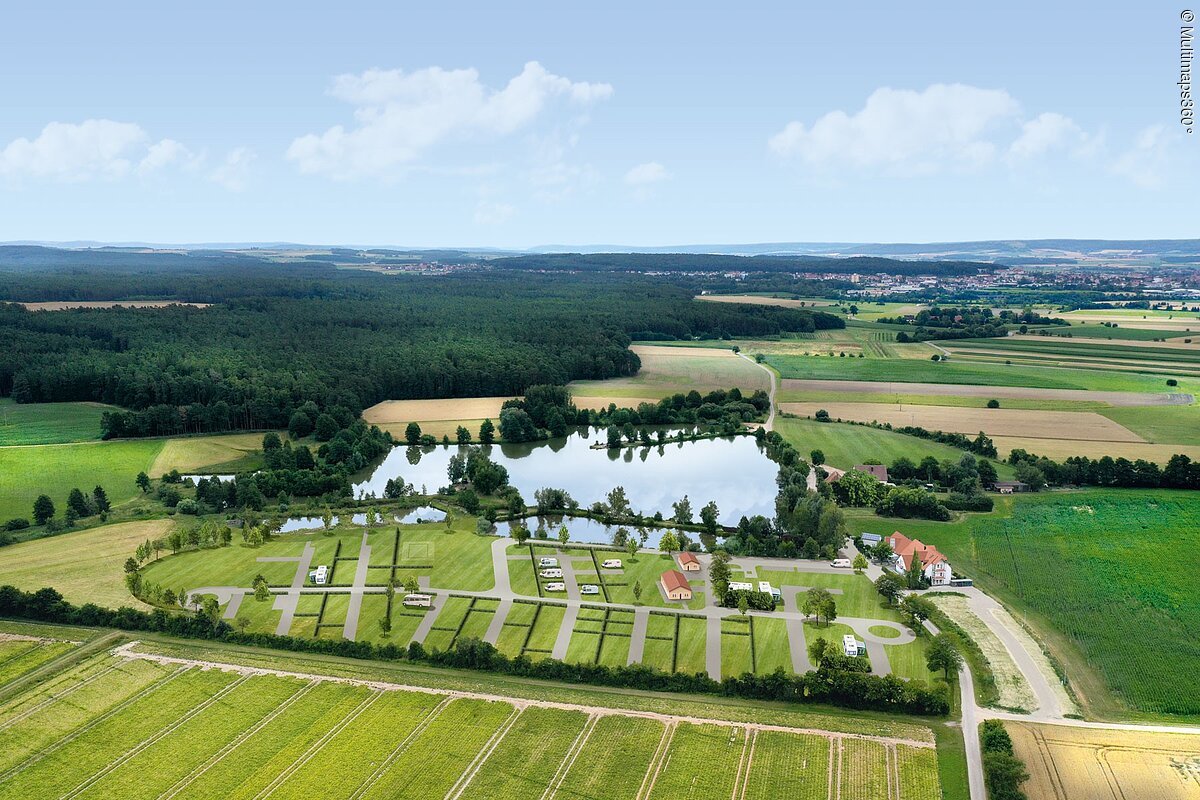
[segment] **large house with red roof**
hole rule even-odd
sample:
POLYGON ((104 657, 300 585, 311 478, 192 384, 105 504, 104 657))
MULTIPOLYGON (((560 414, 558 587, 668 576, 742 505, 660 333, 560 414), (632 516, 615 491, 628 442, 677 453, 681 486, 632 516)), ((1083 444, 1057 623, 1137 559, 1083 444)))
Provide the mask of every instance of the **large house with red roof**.
POLYGON ((899 572, 908 572, 912 567, 914 559, 919 562, 923 576, 931 586, 948 586, 952 577, 951 566, 947 558, 931 545, 927 545, 915 539, 910 539, 903 534, 897 531, 885 540, 894 552, 892 568, 899 572))

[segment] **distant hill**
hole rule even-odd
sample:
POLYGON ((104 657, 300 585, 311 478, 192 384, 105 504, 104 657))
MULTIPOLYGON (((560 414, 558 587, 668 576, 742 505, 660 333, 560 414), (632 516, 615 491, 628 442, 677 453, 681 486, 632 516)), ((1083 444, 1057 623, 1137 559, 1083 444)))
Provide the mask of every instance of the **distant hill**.
POLYGON ((912 261, 873 257, 832 258, 809 256, 779 256, 767 255, 749 256, 696 253, 554 253, 491 259, 488 263, 491 267, 503 269, 600 272, 605 271, 647 272, 661 271, 682 272, 720 272, 733 271, 779 273, 807 272, 849 274, 886 273, 896 275, 967 275, 996 269, 996 264, 967 261, 912 261))

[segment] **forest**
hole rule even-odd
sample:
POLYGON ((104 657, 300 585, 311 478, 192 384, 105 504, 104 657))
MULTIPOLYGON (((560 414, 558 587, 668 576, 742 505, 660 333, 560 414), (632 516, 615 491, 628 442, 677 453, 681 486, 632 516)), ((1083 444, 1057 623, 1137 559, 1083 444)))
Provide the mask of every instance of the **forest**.
POLYGON ((278 264, 169 256, 159 268, 138 257, 129 263, 17 271, 0 267, 0 394, 20 402, 99 401, 129 410, 108 415, 107 436, 140 436, 286 427, 296 409, 311 401, 320 411, 341 407, 355 414, 379 400, 521 394, 528 386, 631 375, 639 369, 638 357, 627 348, 632 339, 719 339, 843 327, 841 318, 813 310, 695 302, 690 289, 648 276, 609 273, 533 274, 485 269, 438 276, 391 276, 336 268, 324 263, 278 264), (210 307, 120 308, 33 312, 18 301, 135 298, 210 303, 210 307))

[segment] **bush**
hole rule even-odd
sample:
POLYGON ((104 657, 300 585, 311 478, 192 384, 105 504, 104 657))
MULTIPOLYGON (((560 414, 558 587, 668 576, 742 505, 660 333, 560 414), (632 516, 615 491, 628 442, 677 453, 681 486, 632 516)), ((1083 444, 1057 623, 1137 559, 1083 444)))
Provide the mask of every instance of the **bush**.
POLYGON ((896 487, 887 493, 877 506, 876 511, 879 515, 904 518, 918 518, 939 521, 948 521, 951 517, 949 510, 939 502, 933 494, 922 488, 912 488, 896 487))
POLYGON ((991 497, 984 494, 973 494, 969 495, 958 492, 951 492, 942 502, 945 507, 953 511, 984 512, 989 512, 993 510, 994 502, 991 497))
POLYGON ((22 530, 30 527, 31 525, 30 520, 23 518, 14 518, 5 523, 4 529, 7 531, 13 531, 22 530))
POLYGON ((987 403, 987 408, 992 409, 996 409, 1000 407, 1000 402, 996 399, 990 399, 987 403))
POLYGON ((1175 387, 1179 385, 1177 379, 1166 379, 1166 385, 1170 387, 1175 387))
POLYGON ((980 738, 987 794, 990 800, 1025 800, 1027 796, 1020 788, 1020 784, 1028 780, 1029 774, 1024 764, 1014 754, 1011 738, 1001 722, 997 720, 986 720, 981 725, 980 738))
POLYGON ((746 597, 748 606, 750 610, 773 611, 776 607, 774 598, 769 592, 738 590, 729 590, 725 594, 722 605, 729 608, 737 608, 741 597, 746 597))
POLYGON ((175 506, 178 513, 189 515, 199 515, 201 509, 198 503, 194 500, 190 498, 183 498, 178 501, 175 506))

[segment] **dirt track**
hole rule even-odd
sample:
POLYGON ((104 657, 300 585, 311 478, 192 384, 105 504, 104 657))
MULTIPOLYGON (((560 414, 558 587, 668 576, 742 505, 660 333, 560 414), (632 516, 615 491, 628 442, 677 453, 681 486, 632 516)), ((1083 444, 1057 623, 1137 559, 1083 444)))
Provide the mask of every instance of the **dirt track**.
POLYGON ((1190 405, 1194 400, 1193 395, 1180 393, 1160 394, 1062 389, 924 383, 786 379, 782 381, 782 390, 845 392, 848 398, 855 393, 881 393, 941 395, 971 397, 1105 402, 1113 406, 1145 406, 1190 405))

